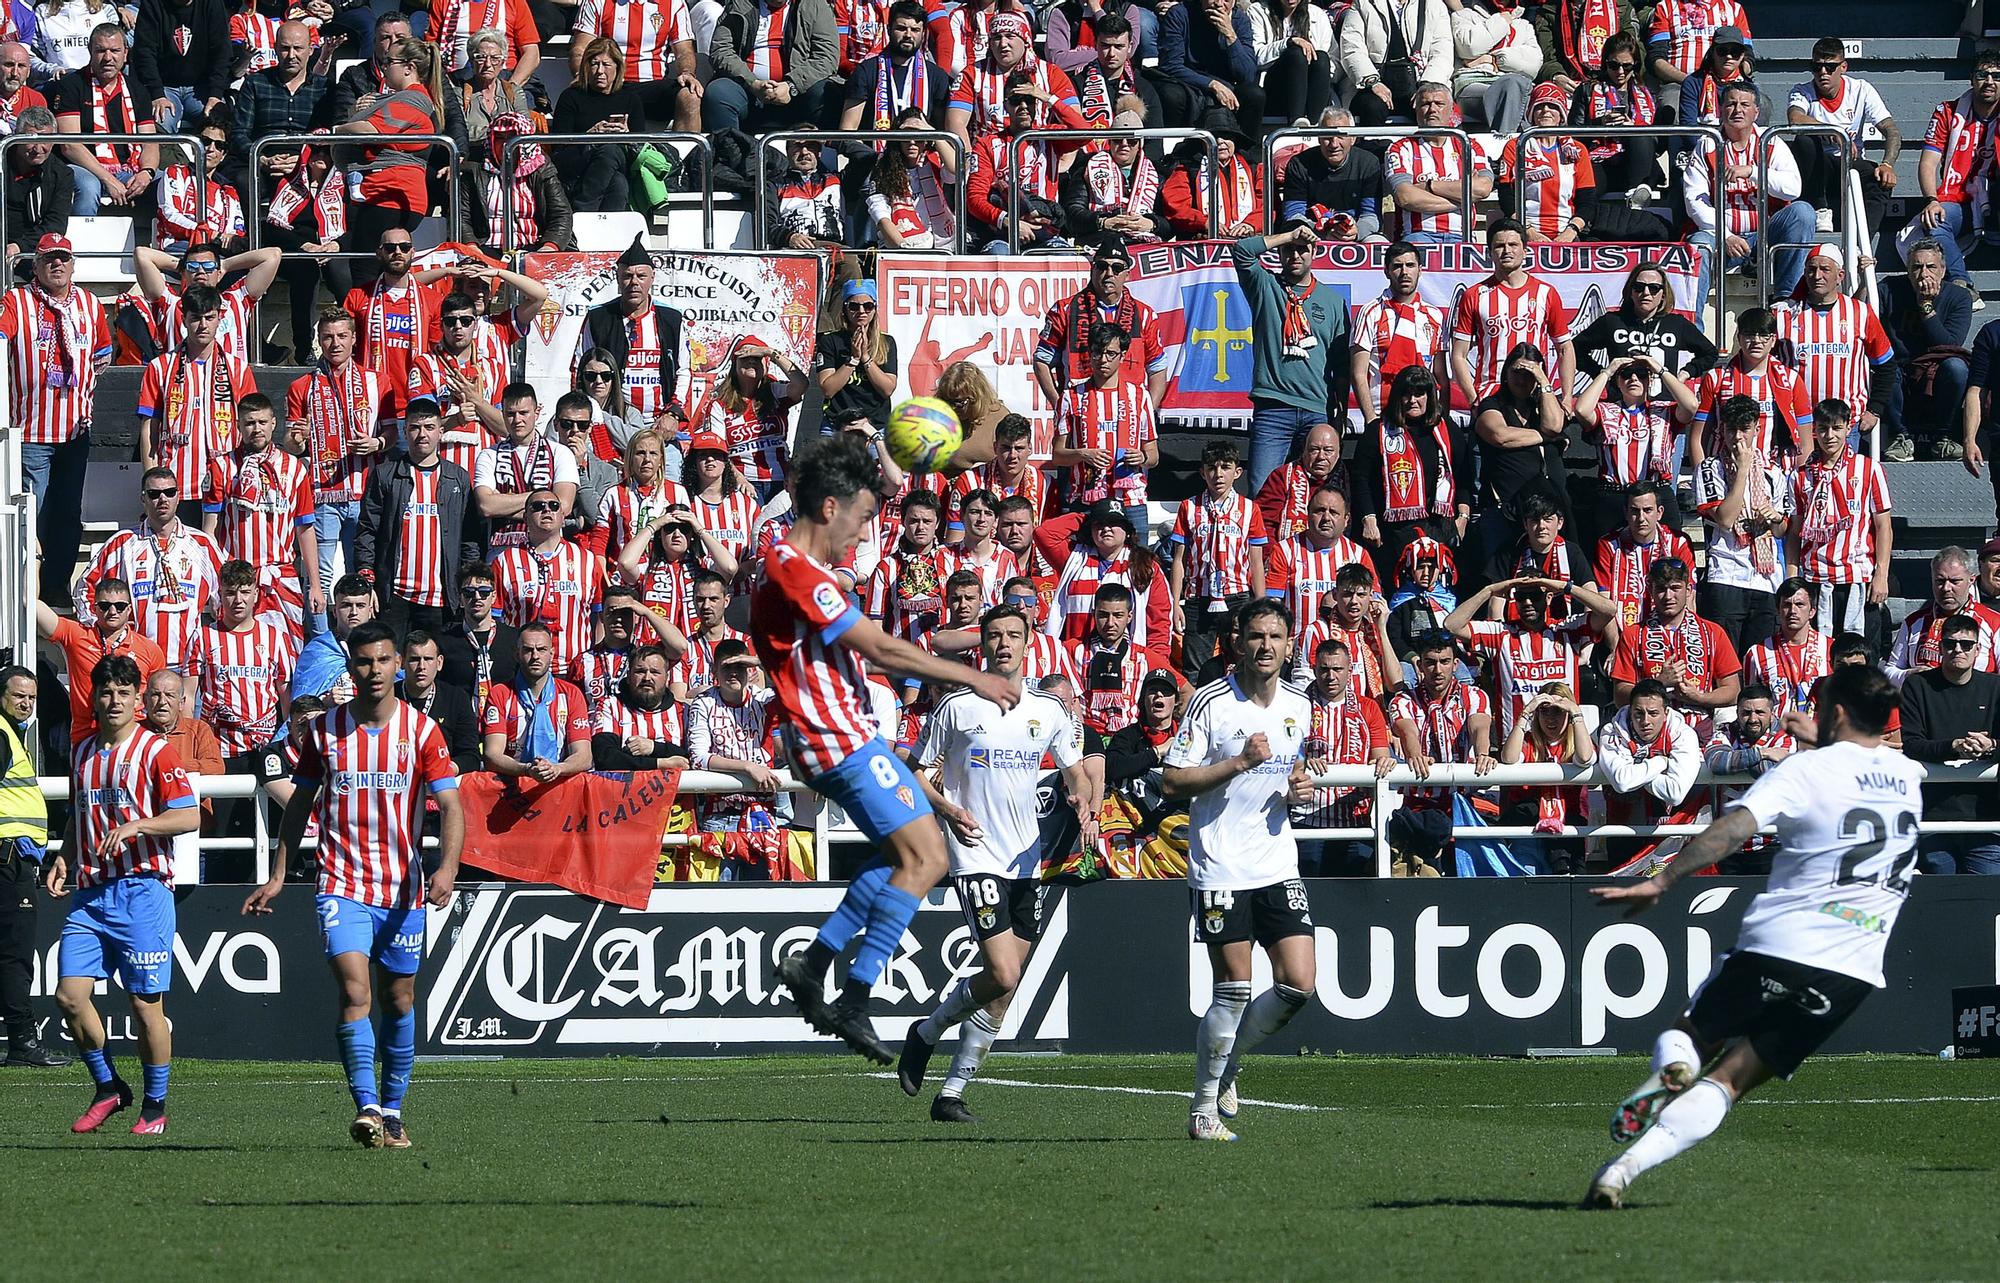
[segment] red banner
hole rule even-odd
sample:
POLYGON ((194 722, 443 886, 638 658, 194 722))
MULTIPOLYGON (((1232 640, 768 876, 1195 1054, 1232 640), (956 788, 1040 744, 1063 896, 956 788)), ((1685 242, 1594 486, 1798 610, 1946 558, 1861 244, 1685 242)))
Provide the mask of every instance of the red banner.
POLYGON ((481 772, 461 777, 460 786, 466 816, 465 863, 512 879, 557 885, 585 896, 634 909, 644 909, 653 888, 662 839, 676 793, 679 771, 653 771, 624 774, 583 773, 548 785, 481 772))

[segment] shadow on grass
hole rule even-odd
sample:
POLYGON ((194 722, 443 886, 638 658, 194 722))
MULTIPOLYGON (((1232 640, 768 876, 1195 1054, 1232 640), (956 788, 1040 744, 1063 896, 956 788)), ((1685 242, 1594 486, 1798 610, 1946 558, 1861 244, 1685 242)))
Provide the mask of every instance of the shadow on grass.
POLYGON ((1435 1199, 1380 1201, 1365 1205, 1369 1210, 1419 1210, 1453 1208, 1468 1208, 1537 1211, 1579 1211, 1577 1200, 1459 1197, 1440 1197, 1435 1199))
POLYGON ((0 1142, 0 1151, 89 1153, 95 1156, 140 1155, 151 1153, 201 1153, 210 1152, 247 1154, 256 1153, 300 1152, 318 1150, 320 1146, 305 1144, 244 1144, 160 1142, 133 1141, 122 1144, 116 1143, 118 1138, 107 1136, 94 1141, 56 1142, 0 1142))
POLYGON ((508 1198, 479 1199, 475 1198, 445 1199, 422 1197, 369 1199, 305 1198, 282 1200, 202 1199, 199 1205, 206 1209, 285 1209, 296 1208, 363 1209, 413 1207, 491 1208, 496 1209, 589 1208, 663 1210, 700 1210, 705 1204, 683 1200, 657 1200, 626 1198, 572 1199, 553 1197, 542 1199, 508 1198))
POLYGON ((662 1114, 650 1119, 596 1119, 591 1122, 613 1125, 632 1123, 674 1126, 697 1125, 815 1125, 838 1126, 877 1126, 894 1124, 899 1120, 882 1118, 866 1119, 790 1116, 738 1117, 679 1117, 662 1114))
POLYGON ((963 1145, 969 1144, 1038 1146, 1047 1145, 1175 1144, 1185 1148, 1184 1142, 1172 1137, 1099 1136, 1095 1137, 1000 1137, 969 1134, 892 1137, 842 1137, 826 1138, 818 1143, 836 1145, 895 1145, 928 1144, 963 1145))

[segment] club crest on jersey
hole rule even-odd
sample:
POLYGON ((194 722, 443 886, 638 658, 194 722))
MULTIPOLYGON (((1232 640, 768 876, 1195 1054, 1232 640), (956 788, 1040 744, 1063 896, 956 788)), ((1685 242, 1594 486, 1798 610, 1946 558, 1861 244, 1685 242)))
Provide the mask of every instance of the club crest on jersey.
POLYGON ((898 787, 895 794, 898 800, 905 809, 914 810, 914 796, 912 790, 906 785, 898 787))
POLYGON ((1287 716, 1283 722, 1287 738, 1296 739, 1300 737, 1300 729, 1296 719, 1287 716))
POLYGON ((1041 731, 1041 723, 1035 719, 1030 719, 1027 724, 1029 734, 1031 738, 1039 738, 1041 731))

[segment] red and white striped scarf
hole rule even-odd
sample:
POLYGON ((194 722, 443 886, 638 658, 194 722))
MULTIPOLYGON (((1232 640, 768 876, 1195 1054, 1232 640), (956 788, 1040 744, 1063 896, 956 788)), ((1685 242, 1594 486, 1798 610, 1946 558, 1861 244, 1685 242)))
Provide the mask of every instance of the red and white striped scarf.
MULTIPOLYGON (((1225 230, 1238 223, 1250 222, 1258 201, 1257 180, 1253 167, 1240 154, 1232 157, 1228 174, 1220 186, 1220 206, 1217 219, 1218 228, 1225 230)), ((1205 154, 1197 169, 1194 200, 1197 207, 1205 211, 1210 179, 1210 162, 1205 154)))
POLYGON ((1095 210, 1113 210, 1125 214, 1149 214, 1155 206, 1160 184, 1158 172, 1142 151, 1129 178, 1108 152, 1097 152, 1088 157, 1085 176, 1095 210))
POLYGON ((1419 521, 1429 512, 1442 516, 1451 516, 1455 508, 1455 483, 1451 466, 1450 448, 1445 421, 1441 420, 1430 428, 1439 451, 1439 468, 1434 487, 1425 477, 1424 464, 1414 433, 1423 429, 1399 429, 1385 421, 1381 424, 1383 472, 1384 519, 1393 522, 1419 521))
POLYGON ((1995 159, 1992 137, 1993 119, 1981 120, 1975 115, 1972 92, 1968 90, 1952 106, 1937 189, 1938 200, 1949 203, 1963 201, 1974 179, 1991 174, 1995 159))
POLYGON ((292 228, 301 210, 311 208, 318 233, 313 239, 319 241, 338 239, 346 233, 346 196, 342 177, 337 169, 329 168, 314 190, 308 168, 313 153, 307 148, 301 152, 298 165, 280 184, 272 196, 265 221, 274 226, 292 228))

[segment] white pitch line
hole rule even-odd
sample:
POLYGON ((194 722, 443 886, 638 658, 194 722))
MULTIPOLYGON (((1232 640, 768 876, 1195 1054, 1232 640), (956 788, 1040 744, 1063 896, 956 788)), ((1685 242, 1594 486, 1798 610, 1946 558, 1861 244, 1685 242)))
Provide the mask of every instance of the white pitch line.
MULTIPOLYGON (((1061 1083, 979 1077, 974 1080, 981 1085, 1144 1096, 1192 1100, 1192 1092, 1114 1085, 1061 1083)), ((1296 1112, 1320 1113, 1345 1112, 1345 1107, 1313 1105, 1246 1098, 1241 1101, 1242 1105, 1296 1112)), ((880 1073, 869 1076, 884 1079, 895 1079, 895 1074, 880 1073)))

